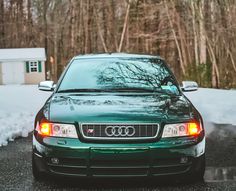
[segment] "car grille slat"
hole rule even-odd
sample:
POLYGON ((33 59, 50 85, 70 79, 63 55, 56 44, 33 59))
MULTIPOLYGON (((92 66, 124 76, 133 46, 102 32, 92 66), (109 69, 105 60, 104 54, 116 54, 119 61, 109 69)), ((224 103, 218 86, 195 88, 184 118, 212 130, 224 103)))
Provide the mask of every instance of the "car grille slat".
POLYGON ((105 139, 103 140, 110 139, 122 140, 127 139, 127 140, 134 139, 152 139, 157 137, 159 130, 159 124, 145 123, 147 124, 122 124, 104 123, 100 124, 84 123, 80 125, 80 131, 84 138, 89 139, 105 139))

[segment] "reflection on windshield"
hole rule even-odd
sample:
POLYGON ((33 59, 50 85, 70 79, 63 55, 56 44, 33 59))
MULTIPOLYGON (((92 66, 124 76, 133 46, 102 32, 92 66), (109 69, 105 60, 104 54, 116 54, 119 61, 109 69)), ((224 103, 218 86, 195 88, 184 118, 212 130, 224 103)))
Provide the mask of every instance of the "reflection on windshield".
POLYGON ((148 58, 142 59, 138 58, 101 58, 99 59, 86 59, 77 60, 73 61, 64 78, 59 89, 61 92, 69 89, 74 90, 89 89, 118 90, 147 91, 161 91, 174 94, 179 94, 176 82, 163 62, 159 59, 148 58))

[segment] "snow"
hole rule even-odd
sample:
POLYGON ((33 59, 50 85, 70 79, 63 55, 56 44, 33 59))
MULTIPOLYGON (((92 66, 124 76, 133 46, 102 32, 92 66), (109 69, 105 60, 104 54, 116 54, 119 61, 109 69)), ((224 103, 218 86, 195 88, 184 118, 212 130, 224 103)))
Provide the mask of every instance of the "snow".
MULTIPOLYGON (((51 92, 47 92, 39 91, 36 85, 9 85, 5 86, 0 86, 0 146, 4 146, 8 144, 8 141, 13 141, 17 137, 27 137, 29 132, 33 130, 34 119, 37 112, 43 105, 48 97, 50 96, 51 92)), ((236 125, 236 90, 227 90, 207 89, 201 88, 197 91, 184 93, 192 102, 202 115, 207 133, 212 128, 212 124, 216 123, 223 124, 232 124, 236 125)))
POLYGON ((6 86, 0 86, 0 146, 4 146, 8 144, 8 141, 13 141, 17 137, 27 137, 29 132, 33 129, 34 120, 35 116, 38 111, 43 105, 47 98, 50 96, 51 92, 47 92, 39 91, 36 85, 8 85, 6 86))
POLYGON ((186 96, 190 99, 193 104, 198 110, 202 115, 205 122, 210 122, 218 124, 229 124, 236 125, 236 90, 223 90, 215 89, 199 88, 198 91, 185 93, 186 96))
POLYGON ((20 61, 31 60, 40 60, 44 61, 46 60, 45 49, 43 48, 11 48, 7 49, 0 49, 0 61, 11 61, 18 60, 16 61, 22 60, 20 61))

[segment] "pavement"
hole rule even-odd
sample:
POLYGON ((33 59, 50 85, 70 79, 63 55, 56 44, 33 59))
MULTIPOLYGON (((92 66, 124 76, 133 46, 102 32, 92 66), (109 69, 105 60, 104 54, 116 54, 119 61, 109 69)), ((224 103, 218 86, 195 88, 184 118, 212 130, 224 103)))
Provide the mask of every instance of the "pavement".
POLYGON ((165 181, 160 181, 141 179, 115 179, 93 180, 88 180, 66 179, 65 178, 55 179, 47 178, 42 181, 38 181, 34 180, 31 170, 31 155, 32 135, 26 138, 17 138, 14 142, 10 142, 8 146, 0 147, 0 191, 11 190, 29 191, 34 190, 80 190, 87 191, 85 190, 95 191, 100 190, 104 191, 108 190, 127 191, 125 190, 136 191, 160 191, 165 190, 169 191, 174 190, 174 191, 183 190, 203 190, 236 191, 236 126, 224 124, 214 124, 214 128, 206 137, 206 166, 207 166, 203 182, 193 183, 180 183, 173 181, 163 180, 165 181))

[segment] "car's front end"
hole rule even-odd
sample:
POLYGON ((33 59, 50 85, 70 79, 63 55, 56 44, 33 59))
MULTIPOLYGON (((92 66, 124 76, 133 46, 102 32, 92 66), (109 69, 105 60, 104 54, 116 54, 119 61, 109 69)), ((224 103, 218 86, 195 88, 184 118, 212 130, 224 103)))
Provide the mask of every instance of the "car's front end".
POLYGON ((205 140, 194 136, 193 137, 177 138, 169 138, 163 139, 153 142, 140 143, 136 142, 126 144, 124 140, 122 143, 91 143, 69 138, 60 138, 46 137, 38 141, 37 138, 34 138, 34 157, 38 169, 43 172, 51 173, 57 175, 87 176, 92 177, 116 177, 150 176, 186 174, 190 173, 194 176, 199 171, 204 160, 204 150, 205 140))
MULTIPOLYGON (((35 127, 33 137, 33 172, 36 177, 43 173, 66 176, 83 177, 150 177, 176 175, 190 175, 199 178, 203 176, 205 164, 205 139, 202 119, 199 113, 182 93, 176 94, 164 93, 159 91, 151 92, 134 89, 130 90, 125 89, 98 91, 94 89, 86 92, 83 87, 82 91, 69 90, 71 91, 59 90, 63 85, 59 84, 59 86, 37 115, 35 122, 35 127)), ((176 93, 176 88, 167 87, 166 81, 162 88, 170 90, 176 93)))

